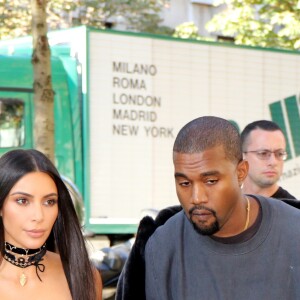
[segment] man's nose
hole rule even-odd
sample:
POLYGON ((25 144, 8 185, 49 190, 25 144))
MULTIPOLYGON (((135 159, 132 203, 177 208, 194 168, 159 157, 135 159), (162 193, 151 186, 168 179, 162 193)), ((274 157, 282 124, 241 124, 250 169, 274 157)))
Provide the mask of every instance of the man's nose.
POLYGON ((203 203, 207 203, 208 199, 205 188, 199 184, 195 184, 194 186, 193 184, 192 195, 192 199, 191 199, 193 204, 198 205, 202 204, 203 203))
POLYGON ((275 153, 271 152, 269 157, 268 158, 268 163, 270 164, 274 164, 278 162, 278 160, 275 155, 275 153))

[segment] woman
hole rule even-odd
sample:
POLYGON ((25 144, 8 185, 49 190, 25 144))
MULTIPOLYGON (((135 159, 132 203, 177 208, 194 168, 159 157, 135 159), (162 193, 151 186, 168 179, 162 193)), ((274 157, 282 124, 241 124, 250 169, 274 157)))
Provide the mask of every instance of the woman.
POLYGON ((0 294, 2 300, 17 299, 94 300, 102 299, 102 285, 100 276, 97 270, 92 267, 90 263, 78 219, 69 193, 58 172, 49 159, 37 150, 13 150, 3 155, 0 159, 0 248, 1 252, 0 279, 0 294))

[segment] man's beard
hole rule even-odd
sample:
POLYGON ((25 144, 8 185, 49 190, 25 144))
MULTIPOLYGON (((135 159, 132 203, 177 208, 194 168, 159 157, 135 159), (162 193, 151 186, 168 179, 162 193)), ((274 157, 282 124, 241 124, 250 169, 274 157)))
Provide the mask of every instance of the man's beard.
POLYGON ((202 235, 212 235, 219 231, 220 229, 219 223, 216 216, 216 212, 213 210, 204 206, 195 206, 189 210, 190 221, 192 224, 196 232, 202 235), (192 221, 193 212, 194 210, 198 210, 201 209, 206 210, 212 213, 216 220, 212 224, 208 225, 202 225, 198 223, 192 221))

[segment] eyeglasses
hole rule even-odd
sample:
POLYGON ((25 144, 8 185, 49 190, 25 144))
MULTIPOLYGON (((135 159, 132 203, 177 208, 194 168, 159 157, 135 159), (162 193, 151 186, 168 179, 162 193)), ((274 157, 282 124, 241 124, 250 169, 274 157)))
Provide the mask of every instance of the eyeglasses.
POLYGON ((270 159, 272 153, 274 153, 275 156, 277 160, 283 161, 287 159, 287 153, 283 150, 279 149, 279 150, 272 151, 268 150, 264 150, 248 151, 243 152, 246 153, 255 153, 257 157, 258 158, 262 160, 266 160, 270 159))

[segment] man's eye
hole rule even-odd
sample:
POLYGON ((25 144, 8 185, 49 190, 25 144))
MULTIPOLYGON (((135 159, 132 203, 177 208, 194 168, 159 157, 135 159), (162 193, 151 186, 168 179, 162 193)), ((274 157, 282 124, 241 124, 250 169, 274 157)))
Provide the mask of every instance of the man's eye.
POLYGON ((182 181, 184 182, 179 182, 180 187, 181 186, 185 186, 183 187, 188 186, 189 186, 190 182, 189 184, 189 181, 182 181))
POLYGON ((267 151, 259 151, 258 154, 259 155, 262 157, 268 157, 269 156, 269 152, 267 151))
POLYGON ((210 179, 205 182, 209 185, 211 185, 215 184, 219 181, 217 179, 210 179))

